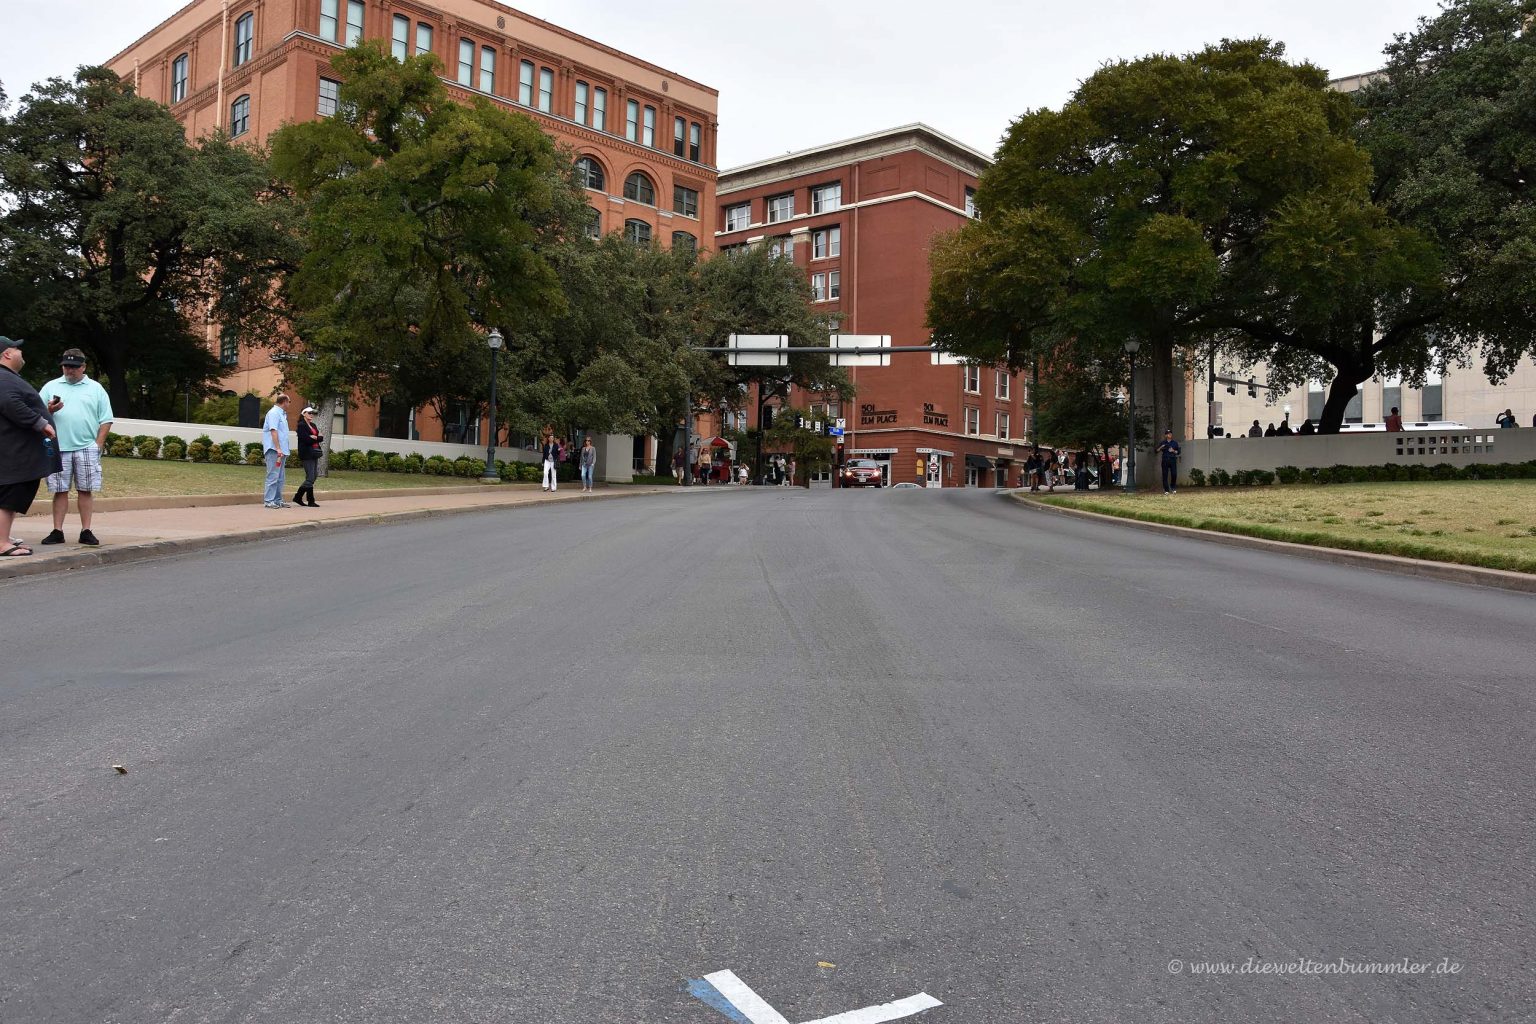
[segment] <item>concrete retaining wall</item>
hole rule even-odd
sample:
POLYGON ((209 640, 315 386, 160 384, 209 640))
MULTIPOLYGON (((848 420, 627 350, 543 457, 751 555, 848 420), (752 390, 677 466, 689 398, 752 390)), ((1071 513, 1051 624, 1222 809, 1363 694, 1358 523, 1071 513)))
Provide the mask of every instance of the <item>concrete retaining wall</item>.
MULTIPOLYGON (((1429 433, 1356 433, 1332 435, 1255 438, 1224 438, 1183 442, 1179 476, 1186 479, 1190 470, 1199 468, 1208 476, 1215 468, 1232 472, 1245 469, 1273 470, 1280 466, 1318 468, 1336 465, 1434 464, 1447 463, 1458 467, 1472 464, 1517 463, 1536 460, 1536 429, 1467 428, 1459 430, 1429 433)), ((1158 465, 1155 453, 1138 454, 1138 484, 1155 485, 1158 465)))

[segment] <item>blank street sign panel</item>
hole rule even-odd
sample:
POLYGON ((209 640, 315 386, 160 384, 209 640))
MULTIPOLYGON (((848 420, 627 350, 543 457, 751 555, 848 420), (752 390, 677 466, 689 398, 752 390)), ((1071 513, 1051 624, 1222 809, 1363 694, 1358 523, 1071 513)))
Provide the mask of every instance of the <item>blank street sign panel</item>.
POLYGON ((830 357, 831 364, 835 366, 890 366, 890 352, 857 352, 840 350, 863 349, 889 349, 891 345, 891 337, 886 335, 869 335, 835 334, 830 338, 832 351, 830 357))
POLYGON ((738 335, 734 334, 729 337, 729 346, 736 351, 729 352, 728 361, 731 366, 752 366, 783 367, 788 365, 788 353, 779 351, 788 347, 788 335, 738 335))

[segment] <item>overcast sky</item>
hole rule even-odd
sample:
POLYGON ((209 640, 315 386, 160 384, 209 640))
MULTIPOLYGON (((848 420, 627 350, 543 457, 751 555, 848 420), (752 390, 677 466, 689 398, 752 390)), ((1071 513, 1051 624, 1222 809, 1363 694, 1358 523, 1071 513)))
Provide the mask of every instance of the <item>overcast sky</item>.
MULTIPOLYGON (((775 0, 766 4, 740 0, 530 0, 513 6, 720 90, 720 167, 728 167, 919 120, 986 153, 991 153, 1011 120, 1030 108, 1057 106, 1103 62, 1158 52, 1184 53, 1221 39, 1262 35, 1282 41, 1292 59, 1308 59, 1338 77, 1376 68, 1389 40, 1439 8, 1436 0, 1098 0, 1048 4, 1003 0, 955 0, 921 5, 869 0, 775 0)), ((180 7, 179 0, 5 0, 7 29, 0 37, 0 79, 13 102, 31 83, 113 55, 180 7)))

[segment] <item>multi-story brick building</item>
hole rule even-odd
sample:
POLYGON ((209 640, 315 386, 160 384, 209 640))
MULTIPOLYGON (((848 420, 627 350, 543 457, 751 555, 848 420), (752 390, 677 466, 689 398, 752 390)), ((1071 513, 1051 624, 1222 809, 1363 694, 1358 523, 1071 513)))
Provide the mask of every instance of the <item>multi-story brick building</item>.
MULTIPOLYGON (((339 80, 330 63, 337 52, 361 39, 383 39, 398 58, 430 52, 438 56, 450 94, 465 101, 481 96, 532 118, 551 136, 571 149, 587 184, 595 233, 622 231, 632 239, 663 244, 709 244, 714 233, 718 91, 610 47, 489 0, 194 0, 106 63, 146 97, 166 103, 194 140, 222 127, 235 138, 261 143, 283 123, 325 117, 336 110, 339 80)), ((465 413, 457 423, 439 424, 429 410, 354 408, 346 433, 479 443, 481 425, 465 413)), ((228 389, 268 393, 283 377, 265 350, 220 333, 209 323, 209 343, 229 368, 228 389)))
MULTIPOLYGON (((717 248, 726 252, 735 246, 765 243, 806 270, 817 303, 833 328, 845 334, 890 335, 894 345, 926 345, 930 337, 925 308, 929 287, 929 254, 934 236, 958 229, 974 212, 974 192, 979 174, 992 162, 987 156, 926 126, 914 124, 726 170, 719 175, 717 248)), ((1002 369, 934 364, 929 354, 896 353, 888 366, 851 369, 858 398, 844 405, 833 396, 794 394, 793 403, 846 421, 845 455, 878 460, 885 467, 887 482, 915 481, 946 486, 1018 483, 1030 426, 1027 383, 1002 369)))

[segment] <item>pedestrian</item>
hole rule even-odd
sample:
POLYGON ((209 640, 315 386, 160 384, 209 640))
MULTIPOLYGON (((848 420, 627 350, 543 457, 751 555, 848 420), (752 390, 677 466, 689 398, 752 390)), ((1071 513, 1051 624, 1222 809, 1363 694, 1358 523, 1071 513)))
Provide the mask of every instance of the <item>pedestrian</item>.
POLYGON ((683 485, 684 467, 684 462, 685 458, 683 450, 680 446, 674 453, 672 460, 672 469, 674 478, 677 485, 683 485))
POLYGON ((298 440, 298 454, 306 477, 296 493, 293 503, 299 506, 318 507, 314 493, 314 489, 323 442, 320 432, 313 418, 317 410, 311 406, 306 406, 301 412, 301 417, 296 428, 298 440))
POLYGON ((787 474, 787 486, 795 486, 797 475, 797 463, 792 455, 788 461, 787 474))
POLYGON ((1027 483, 1031 492, 1037 492, 1039 488, 1040 464, 1040 459, 1038 451, 1032 451, 1026 460, 1024 470, 1027 483))
POLYGON ((1255 419, 1247 432, 1247 436, 1254 438, 1263 436, 1263 432, 1259 420, 1255 419))
POLYGON ((1387 432, 1403 432, 1404 428, 1402 418, 1397 407, 1392 407, 1390 413, 1385 419, 1385 428, 1387 432))
POLYGON ((1265 437, 1275 437, 1277 432, 1275 424, 1272 421, 1262 435, 1265 437))
POLYGON ((1311 418, 1305 418, 1297 432, 1298 436, 1312 436, 1317 432, 1311 418))
POLYGON ((263 452, 266 468, 264 506, 270 510, 291 507, 282 499, 285 477, 285 464, 291 448, 286 407, 289 400, 287 395, 278 393, 264 420, 262 431, 263 452))
POLYGON ((542 490, 548 492, 555 492, 557 488, 557 468, 561 455, 561 448, 554 436, 552 428, 546 427, 541 448, 542 476, 542 490))
POLYGON ((580 472, 584 493, 591 493, 593 489, 593 478, 595 470, 596 450, 592 443, 591 436, 586 434, 578 457, 580 472))
POLYGON ((1276 430, 1276 436, 1293 436, 1294 432, 1289 423, 1287 415, 1280 423, 1276 430))
POLYGON ((749 469, 746 463, 744 462, 739 465, 737 470, 739 485, 744 486, 748 485, 749 473, 749 469))
POLYGON ((1177 494, 1177 479, 1178 459, 1181 453, 1179 442, 1175 440, 1171 429, 1166 429, 1163 440, 1158 446, 1157 450, 1161 458, 1162 487, 1165 494, 1177 494))
POLYGON ((1511 409, 1506 409, 1502 415, 1497 418, 1497 424, 1500 428, 1509 429, 1518 428, 1518 423, 1516 419, 1513 415, 1511 409))
POLYGON ((57 445, 57 432, 51 416, 63 406, 60 398, 46 404, 36 390, 19 376, 25 362, 21 349, 23 342, 0 336, 0 557, 25 557, 34 553, 32 548, 10 534, 15 515, 28 513, 43 478, 59 472, 62 467, 57 445))
POLYGON ((47 486, 52 495, 53 530, 41 542, 46 545, 65 543, 63 525, 67 515, 71 485, 76 492, 81 529, 77 542, 87 546, 98 546, 99 542, 92 530, 95 494, 99 493, 102 481, 101 452, 113 421, 113 414, 108 394, 100 384, 86 375, 86 356, 79 348, 69 348, 61 356, 62 375, 44 385, 40 392, 43 402, 51 404, 56 397, 63 404, 54 417, 61 464, 60 471, 48 477, 47 486))

